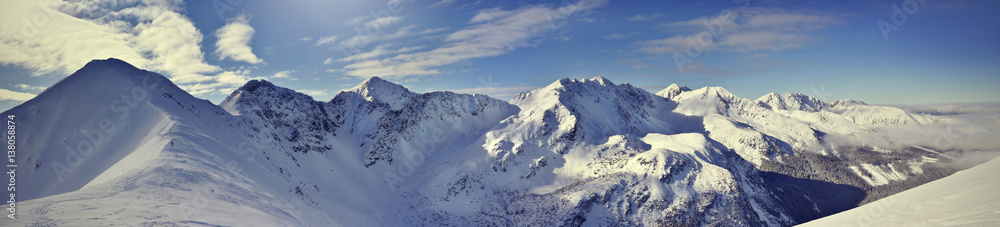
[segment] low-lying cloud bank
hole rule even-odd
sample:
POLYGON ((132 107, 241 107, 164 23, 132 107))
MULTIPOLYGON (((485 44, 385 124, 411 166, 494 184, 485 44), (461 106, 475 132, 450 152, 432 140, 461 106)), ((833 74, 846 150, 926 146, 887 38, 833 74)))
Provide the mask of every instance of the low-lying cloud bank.
POLYGON ((978 103, 976 104, 934 104, 895 106, 913 113, 923 114, 933 116, 938 120, 934 124, 874 127, 875 132, 854 135, 854 138, 845 138, 845 136, 832 134, 825 136, 824 140, 832 144, 845 144, 859 141, 865 145, 877 146, 881 148, 896 149, 913 146, 917 146, 933 150, 955 158, 954 166, 962 170, 980 164, 1000 156, 1000 103, 978 103))

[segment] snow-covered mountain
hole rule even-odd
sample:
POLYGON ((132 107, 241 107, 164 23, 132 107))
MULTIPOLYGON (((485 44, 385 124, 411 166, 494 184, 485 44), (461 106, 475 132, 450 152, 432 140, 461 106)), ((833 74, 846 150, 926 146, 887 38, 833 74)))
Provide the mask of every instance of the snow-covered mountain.
POLYGON ((941 164, 953 160, 927 144, 873 145, 861 140, 886 128, 941 124, 936 117, 850 100, 828 103, 799 93, 769 94, 755 100, 738 97, 718 86, 695 89, 674 85, 654 94, 628 84, 616 84, 604 78, 559 80, 545 87, 519 94, 509 101, 452 92, 416 93, 375 76, 325 102, 263 80, 249 81, 218 105, 193 97, 162 76, 135 68, 119 59, 96 60, 29 101, 2 114, 17 115, 20 150, 18 154, 18 219, 1 221, 6 225, 102 225, 119 224, 136 225, 367 226, 422 225, 602 225, 792 225, 836 213, 953 173, 954 169, 941 164))

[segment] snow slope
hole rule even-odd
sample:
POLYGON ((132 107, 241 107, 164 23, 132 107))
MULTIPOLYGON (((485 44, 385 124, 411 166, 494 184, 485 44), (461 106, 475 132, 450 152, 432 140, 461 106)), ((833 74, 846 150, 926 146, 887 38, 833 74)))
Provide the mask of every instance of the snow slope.
MULTIPOLYGON (((166 141, 160 135, 171 126, 170 120, 163 112, 148 102, 156 94, 154 90, 170 90, 181 91, 164 79, 150 74, 139 73, 122 77, 115 77, 116 72, 132 70, 128 64, 120 61, 109 61, 101 63, 91 63, 85 68, 57 83, 34 99, 33 105, 24 105, 17 111, 7 112, 15 115, 16 121, 23 129, 20 133, 22 147, 29 148, 19 152, 21 164, 20 183, 31 185, 33 189, 20 192, 18 198, 26 200, 78 190, 95 180, 101 181, 114 177, 116 173, 104 172, 127 156, 140 162, 156 154, 166 141), (97 155, 95 151, 109 151, 97 155)), ((121 172, 136 166, 118 165, 113 168, 121 172)))
POLYGON ((965 226, 988 226, 1000 223, 1000 191, 996 190, 1000 187, 1000 159, 993 160, 978 166, 958 172, 952 175, 847 211, 806 223, 800 226, 965 226))
POLYGON ((949 174, 954 170, 936 164, 952 162, 939 146, 873 146, 862 140, 890 128, 914 128, 943 123, 937 118, 892 107, 872 106, 850 99, 829 104, 801 94, 770 94, 756 100, 737 97, 719 86, 695 89, 674 85, 654 94, 628 84, 616 84, 605 78, 564 79, 504 101, 485 96, 443 92, 417 93, 375 76, 325 102, 308 96, 263 80, 248 81, 218 105, 191 96, 162 76, 135 68, 119 59, 96 60, 29 101, 2 114, 17 114, 23 149, 19 154, 19 219, 1 221, 3 225, 89 225, 330 226, 469 225, 653 225, 792 225, 828 215, 949 174))
POLYGON ((231 120, 226 118, 222 109, 204 100, 196 99, 157 74, 137 69, 120 60, 110 59, 90 62, 81 70, 61 81, 37 97, 5 113, 18 115, 24 138, 18 160, 19 170, 18 219, 3 219, 4 226, 59 225, 108 226, 117 224, 143 225, 224 223, 230 225, 302 225, 307 222, 325 221, 336 223, 312 210, 300 210, 306 205, 274 191, 262 168, 237 153, 236 148, 243 136, 232 133, 231 120))

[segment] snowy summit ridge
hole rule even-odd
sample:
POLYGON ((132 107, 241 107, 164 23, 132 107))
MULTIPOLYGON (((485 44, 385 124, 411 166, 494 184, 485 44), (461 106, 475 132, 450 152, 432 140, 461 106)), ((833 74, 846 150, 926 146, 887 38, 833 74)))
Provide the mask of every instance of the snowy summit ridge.
POLYGON ((17 220, 4 220, 4 225, 108 225, 115 224, 138 225, 171 224, 308 226, 435 225, 737 225, 742 226, 793 225, 842 211, 954 172, 938 164, 951 160, 931 147, 877 147, 858 141, 885 126, 934 124, 938 119, 892 107, 866 105, 859 101, 842 100, 829 104, 798 93, 770 94, 755 100, 735 96, 720 86, 692 89, 674 84, 655 94, 626 83, 616 84, 606 78, 560 79, 545 87, 520 93, 507 102, 486 96, 439 92, 417 93, 375 76, 327 101, 316 101, 307 95, 260 80, 249 81, 217 105, 191 96, 163 76, 136 68, 118 59, 96 60, 25 103, 3 113, 17 115, 22 125, 33 125, 18 132, 33 147, 18 153, 19 179, 34 189, 20 193, 22 215, 17 220))
POLYGON ((375 101, 385 103, 390 105, 392 109, 396 110, 400 109, 402 104, 412 98, 416 94, 411 92, 403 86, 384 80, 378 77, 371 77, 348 91, 360 95, 369 101, 375 101))

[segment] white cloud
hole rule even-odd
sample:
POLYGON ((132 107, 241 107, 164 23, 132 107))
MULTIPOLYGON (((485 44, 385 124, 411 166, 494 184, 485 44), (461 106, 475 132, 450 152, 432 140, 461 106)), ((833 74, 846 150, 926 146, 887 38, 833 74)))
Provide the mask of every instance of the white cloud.
POLYGON ((249 22, 245 15, 240 15, 230 22, 216 31, 215 34, 218 39, 216 43, 217 50, 214 52, 219 55, 219 60, 223 60, 229 58, 235 61, 241 61, 253 64, 264 62, 254 54, 249 44, 256 30, 248 24, 249 22))
POLYGON ((233 87, 240 86, 247 82, 247 81, 252 79, 247 76, 250 72, 250 70, 236 70, 234 71, 225 71, 217 75, 215 79, 218 82, 222 84, 232 85, 233 87))
POLYGON ((323 89, 325 90, 298 90, 298 92, 315 97, 318 96, 328 96, 328 89, 323 89))
POLYGON ((756 32, 746 32, 733 34, 725 37, 719 42, 720 45, 728 47, 735 51, 741 52, 745 52, 763 50, 769 50, 776 51, 803 47, 808 41, 816 39, 805 34, 783 33, 777 33, 771 32, 760 31, 756 32))
POLYGON ((395 50, 387 50, 386 47, 388 45, 381 45, 372 50, 372 51, 360 53, 343 58, 336 60, 343 62, 348 62, 360 60, 364 60, 376 58, 381 56, 395 54, 411 52, 417 50, 425 48, 426 46, 403 47, 395 50))
MULTIPOLYGON (((170 0, 154 0, 134 1, 124 5, 116 2, 86 1, 62 1, 42 0, 38 1, 14 1, 6 3, 0 10, 0 52, 0 64, 25 68, 34 75, 55 74, 68 75, 94 59, 118 58, 144 69, 163 73, 179 86, 194 89, 188 91, 195 95, 216 92, 245 82, 246 75, 236 74, 205 62, 205 54, 202 50, 203 35, 185 15, 182 2, 170 0), (28 24, 22 22, 27 18, 38 21, 28 24)), ((244 53, 227 57, 255 62, 255 58, 243 58, 234 56, 249 56, 244 53)), ((248 29, 233 29, 235 34, 246 34, 248 29)), ((223 47, 225 54, 231 48, 223 47)))
POLYGON ((820 15, 804 14, 781 12, 762 12, 758 11, 753 15, 748 16, 744 25, 751 28, 765 28, 771 30, 789 30, 796 31, 818 29, 839 23, 839 21, 832 17, 820 15))
POLYGON ((378 28, 382 28, 390 26, 393 24, 397 23, 403 19, 403 17, 397 16, 389 16, 387 17, 380 17, 366 23, 365 26, 367 27, 378 28))
POLYGON ((760 56, 759 51, 777 51, 800 48, 822 39, 812 36, 808 31, 824 28, 842 22, 834 17, 814 13, 794 12, 778 9, 756 8, 750 8, 741 11, 709 17, 703 17, 687 21, 672 22, 664 25, 672 30, 685 31, 685 32, 663 39, 643 41, 637 43, 641 52, 656 54, 683 53, 690 47, 699 48, 705 51, 715 50, 729 52, 740 52, 760 56))
POLYGON ((63 6, 67 5, 60 2, 50 1, 11 1, 4 3, 4 7, 0 8, 0 50, 0 63, 22 67, 31 71, 34 76, 51 73, 68 74, 78 69, 91 60, 115 57, 143 66, 149 62, 139 51, 132 47, 133 36, 118 28, 98 24, 85 20, 81 20, 54 9, 56 5, 63 6), (29 18, 38 18, 39 23, 22 23, 29 18), (64 37, 74 37, 69 39, 64 37))
POLYGON ((400 48, 393 52, 394 53, 404 53, 413 51, 425 48, 427 46, 422 45, 421 46, 405 47, 400 48))
POLYGON ((603 37, 604 39, 613 40, 623 39, 627 39, 638 34, 640 34, 640 32, 629 32, 624 34, 618 33, 614 33, 607 35, 603 37))
POLYGON ((367 16, 359 16, 348 20, 342 25, 347 26, 349 26, 361 23, 363 21, 369 17, 367 16))
POLYGON ((524 7, 513 10, 489 9, 479 11, 469 22, 470 26, 448 35, 444 41, 448 42, 443 46, 429 51, 413 53, 405 53, 382 59, 357 60, 343 67, 347 75, 359 77, 365 77, 378 76, 392 78, 437 74, 441 72, 436 67, 452 64, 471 59, 498 56, 523 46, 528 46, 530 40, 556 27, 557 21, 565 19, 572 15, 589 11, 606 3, 602 0, 584 0, 571 5, 564 5, 557 8, 536 5, 524 7))
POLYGON ((402 4, 403 1, 412 2, 415 0, 389 0, 387 4, 388 5, 398 5, 402 4))
POLYGON ((318 46, 333 43, 338 39, 338 36, 334 35, 332 35, 328 36, 322 37, 318 39, 317 40, 315 45, 318 46))
POLYGON ((27 91, 32 90, 36 90, 41 91, 45 89, 46 89, 46 87, 38 86, 32 86, 25 84, 19 84, 15 85, 15 87, 21 90, 27 91))
POLYGON ((331 64, 335 61, 334 60, 332 57, 329 57, 325 59, 323 63, 324 65, 331 64))
POLYGON ((450 5, 456 1, 454 0, 441 0, 431 5, 430 7, 433 7, 446 6, 450 5))
MULTIPOLYGON (((517 13, 517 10, 503 10, 498 7, 496 8, 486 9, 478 12, 474 17, 470 19, 469 23, 477 23, 493 21, 497 20, 500 18, 507 18, 513 14, 517 13)), ((547 10, 547 8, 537 7, 532 7, 534 8, 543 9, 547 10)), ((526 9, 525 7, 521 9, 526 9)))
POLYGON ((475 2, 469 3, 464 4, 456 8, 460 10, 465 8, 468 7, 478 5, 486 0, 476 0, 475 2))
POLYGON ((284 70, 286 71, 281 71, 276 73, 269 78, 280 79, 285 79, 295 81, 297 81, 297 78, 291 77, 291 73, 293 73, 296 71, 294 70, 284 70))
POLYGON ((249 69, 238 69, 236 70, 229 70, 221 72, 212 77, 212 80, 200 83, 191 83, 179 85, 178 86, 194 95, 218 94, 223 95, 231 93, 233 89, 237 88, 252 79, 262 79, 264 78, 256 77, 252 78, 247 75, 251 74, 249 69))
POLYGON ((642 69, 651 67, 651 65, 643 63, 638 63, 640 64, 635 64, 630 66, 630 68, 637 69, 642 69))
MULTIPOLYGON (((1000 119, 996 118, 997 113, 994 108, 992 111, 982 112, 966 112, 961 114, 941 113, 928 113, 938 119, 935 123, 925 124, 913 124, 873 128, 873 131, 848 137, 843 135, 831 134, 823 139, 832 144, 840 144, 854 142, 860 142, 866 145, 877 146, 883 148, 896 148, 914 146, 921 146, 943 152, 956 158, 963 159, 959 155, 965 152, 986 151, 991 151, 993 157, 1000 152, 1000 140, 995 139, 1000 137, 1000 119)), ((938 109, 937 104, 920 105, 928 109, 938 109)), ((980 108, 991 109, 990 104, 981 104, 980 108)), ((956 104, 972 107, 978 104, 956 104)), ((976 153, 965 153, 969 155, 976 153)))
POLYGON ((422 35, 431 34, 443 31, 449 29, 449 27, 443 27, 441 28, 430 28, 426 29, 420 33, 422 35))
POLYGON ((631 17, 625 18, 626 20, 634 22, 638 22, 643 21, 655 19, 657 17, 664 16, 661 14, 654 14, 649 16, 641 15, 635 15, 631 17))
POLYGON ((0 89, 0 101, 12 100, 17 101, 26 101, 36 96, 33 94, 18 92, 4 89, 0 89))
POLYGON ((149 21, 140 22, 133 30, 136 34, 130 41, 137 43, 134 47, 140 53, 151 53, 153 57, 149 62, 147 67, 168 72, 174 82, 179 83, 201 82, 213 80, 210 76, 204 75, 222 70, 218 67, 204 62, 204 54, 201 50, 202 35, 188 18, 177 12, 169 11, 165 8, 146 8, 149 12, 138 9, 137 12, 158 13, 158 15, 137 15, 138 18, 149 17, 149 21))
MULTIPOLYGON (((684 52, 689 43, 694 43, 698 42, 694 40, 696 35, 684 36, 686 35, 678 35, 669 38, 645 41, 638 43, 641 51, 649 53, 658 54, 678 52, 684 52)), ((696 44, 704 50, 706 49, 711 50, 716 46, 713 40, 705 38, 701 44, 696 44)))
POLYGON ((380 41, 386 41, 398 39, 411 36, 417 34, 412 31, 415 26, 413 25, 409 25, 398 29, 396 32, 389 34, 376 33, 374 34, 361 34, 348 39, 341 42, 338 44, 347 49, 362 48, 372 43, 380 41))
MULTIPOLYGON (((416 26, 412 25, 401 27, 395 33, 389 34, 384 34, 384 29, 389 27, 402 21, 405 18, 401 16, 385 16, 372 19, 362 25, 361 22, 373 17, 367 16, 361 16, 351 19, 343 25, 348 26, 355 26, 354 30, 359 32, 355 36, 345 39, 338 44, 343 51, 352 53, 344 53, 347 54, 355 54, 373 42, 396 39, 416 34, 411 30, 416 26)), ((334 38, 322 43, 331 43, 337 40, 335 36, 334 38)), ((438 32, 431 30, 426 30, 423 32, 438 32)), ((322 45, 318 43, 316 45, 322 45)))
POLYGON ((621 34, 616 33, 612 33, 614 34, 611 34, 603 37, 606 39, 613 40, 625 38, 625 36, 621 34))

